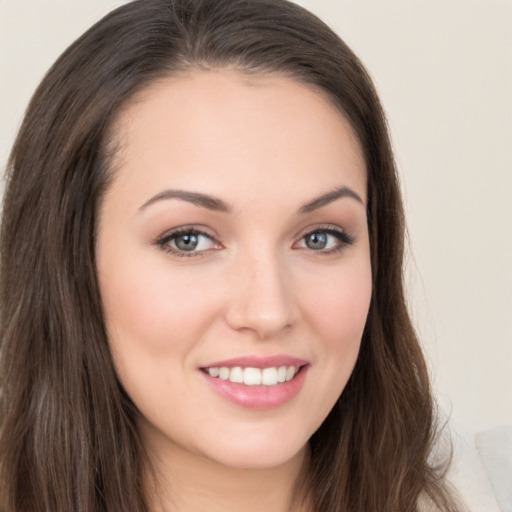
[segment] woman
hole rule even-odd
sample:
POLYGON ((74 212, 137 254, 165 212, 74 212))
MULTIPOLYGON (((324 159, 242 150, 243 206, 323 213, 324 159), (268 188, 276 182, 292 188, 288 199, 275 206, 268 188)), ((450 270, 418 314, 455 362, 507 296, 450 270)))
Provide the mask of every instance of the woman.
POLYGON ((11 155, 2 229, 2 427, 0 443, 2 510, 11 511, 229 510, 380 511, 418 510, 429 504, 443 510, 456 510, 439 470, 428 460, 436 436, 432 401, 425 364, 405 306, 402 281, 403 219, 399 190, 382 108, 364 68, 344 43, 315 17, 289 2, 270 0, 140 0, 112 12, 77 40, 54 65, 34 95, 11 155))

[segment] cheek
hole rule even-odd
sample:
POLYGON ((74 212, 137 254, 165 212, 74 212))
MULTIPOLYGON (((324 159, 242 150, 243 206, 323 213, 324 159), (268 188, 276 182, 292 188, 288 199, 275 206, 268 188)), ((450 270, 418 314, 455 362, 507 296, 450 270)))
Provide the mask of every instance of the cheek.
POLYGON ((168 394, 166 390, 175 389, 178 383, 186 390, 190 383, 186 380, 190 372, 183 371, 194 368, 194 357, 218 308, 218 299, 213 293, 205 293, 204 281, 193 272, 170 272, 168 266, 153 262, 146 265, 141 257, 124 261, 118 260, 117 266, 110 265, 111 271, 100 277, 100 288, 104 304, 104 311, 111 351, 118 376, 125 389, 144 416, 162 415, 169 407, 169 402, 180 408, 187 406, 168 394))
POLYGON ((170 351, 186 350, 188 342, 198 337, 203 325, 214 313, 216 301, 213 295, 205 292, 205 287, 201 285, 201 280, 192 272, 171 272, 157 264, 141 265, 140 260, 118 266, 101 280, 101 290, 110 339, 114 345, 140 345, 141 349, 154 355, 163 355, 170 351))
POLYGON ((320 276, 308 283, 309 294, 305 289, 301 292, 307 301, 304 308, 308 316, 307 321, 316 334, 315 338, 319 346, 318 355, 318 366, 322 371, 312 373, 316 386, 320 389, 325 389, 327 408, 331 407, 342 392, 352 372, 358 356, 362 336, 366 322, 371 298, 372 288, 370 264, 363 259, 362 264, 343 268, 322 280, 320 276))
POLYGON ((307 281, 300 293, 308 303, 304 308, 309 316, 309 320, 319 332, 325 334, 321 337, 328 343, 332 343, 334 347, 343 345, 344 340, 349 341, 355 340, 360 341, 368 313, 372 289, 370 264, 363 261, 360 265, 343 268, 323 278, 317 275, 314 279, 307 281))

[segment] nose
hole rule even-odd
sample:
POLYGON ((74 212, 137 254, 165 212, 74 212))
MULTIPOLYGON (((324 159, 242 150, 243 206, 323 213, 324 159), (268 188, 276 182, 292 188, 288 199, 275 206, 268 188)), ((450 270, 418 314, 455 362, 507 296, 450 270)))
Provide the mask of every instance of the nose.
POLYGON ((252 333, 262 340, 274 337, 291 328, 297 321, 299 317, 299 308, 293 292, 293 283, 290 275, 285 266, 274 253, 240 259, 230 281, 229 300, 226 313, 226 320, 230 327, 236 330, 252 333))

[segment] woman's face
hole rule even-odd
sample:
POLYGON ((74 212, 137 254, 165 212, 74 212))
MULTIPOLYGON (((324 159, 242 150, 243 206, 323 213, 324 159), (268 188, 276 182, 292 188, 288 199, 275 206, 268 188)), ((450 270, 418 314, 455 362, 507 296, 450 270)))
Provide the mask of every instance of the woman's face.
POLYGON ((250 76, 233 71, 191 72, 153 84, 124 110, 115 128, 119 150, 113 180, 100 208, 97 243, 97 267, 109 341, 119 379, 140 412, 140 427, 147 444, 162 453, 194 455, 235 467, 271 467, 298 456, 342 393, 356 361, 371 297, 371 275, 366 210, 366 179, 362 153, 348 124, 319 92, 279 75, 250 76))

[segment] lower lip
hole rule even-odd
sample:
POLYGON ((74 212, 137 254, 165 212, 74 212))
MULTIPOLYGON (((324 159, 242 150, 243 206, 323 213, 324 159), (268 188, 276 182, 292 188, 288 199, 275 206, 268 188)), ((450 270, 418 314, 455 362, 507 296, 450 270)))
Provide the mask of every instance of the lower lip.
POLYGON ((300 391, 304 383, 309 366, 303 366, 292 380, 272 386, 267 386, 261 385, 251 386, 211 377, 208 373, 202 372, 207 382, 214 391, 229 401, 239 406, 250 409, 272 409, 283 405, 292 400, 300 391))

